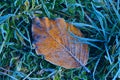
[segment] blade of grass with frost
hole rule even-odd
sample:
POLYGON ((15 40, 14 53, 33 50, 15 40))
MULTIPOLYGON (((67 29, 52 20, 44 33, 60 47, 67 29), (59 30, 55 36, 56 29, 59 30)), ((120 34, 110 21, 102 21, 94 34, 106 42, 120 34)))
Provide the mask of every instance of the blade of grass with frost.
POLYGON ((107 28, 107 23, 106 19, 103 14, 94 7, 95 6, 92 2, 91 5, 92 3, 92 7, 95 12, 95 14, 98 18, 101 17, 104 23, 104 27, 107 28))
POLYGON ((116 63, 112 65, 114 66, 110 67, 112 68, 110 69, 109 70, 105 76, 105 80, 107 80, 108 75, 110 74, 115 67, 117 67, 117 66, 119 62, 116 63))
POLYGON ((20 4, 16 9, 14 13, 14 15, 18 12, 21 6, 20 4))
POLYGON ((2 5, 0 5, 0 9, 1 9, 7 5, 6 3, 2 5))
POLYGON ((0 24, 1 24, 7 20, 9 18, 16 15, 12 14, 7 14, 9 15, 0 16, 0 24))
POLYGON ((32 49, 32 45, 31 42, 32 44, 30 37, 29 32, 26 27, 24 27, 27 33, 28 41, 30 45, 31 46, 27 46, 31 48, 29 49, 32 49))
MULTIPOLYGON (((104 21, 104 25, 106 29, 107 27, 107 23, 106 18, 102 15, 103 14, 99 12, 95 9, 95 6, 94 9, 98 12, 100 16, 102 16, 102 17, 104 21)), ((90 17, 85 13, 86 16, 91 23, 91 24, 95 26, 98 30, 99 32, 99 29, 95 22, 92 21, 92 19, 90 19, 90 17)), ((100 30, 101 32, 101 29, 100 30)))
POLYGON ((80 37, 69 31, 70 35, 74 37, 75 38, 80 39, 78 40, 84 41, 97 42, 105 42, 103 40, 93 39, 80 37))
POLYGON ((43 6, 43 8, 48 17, 50 18, 50 12, 49 12, 47 7, 46 6, 43 2, 43 0, 40 0, 43 6))
MULTIPOLYGON (((0 46, 0 54, 1 54, 6 42, 8 37, 9 37, 9 32, 11 31, 7 30, 8 31, 2 30, 5 31, 6 35, 4 35, 4 32, 2 33, 4 40, 0 46)), ((3 24, 3 26, 4 26, 4 25, 3 24)), ((0 27, 0 29, 1 29, 1 28, 0 27)))
POLYGON ((117 11, 119 11, 120 7, 120 0, 117 0, 117 11))
POLYGON ((106 44, 104 44, 106 52, 108 57, 107 57, 111 65, 113 63, 111 59, 110 54, 108 49, 108 45, 106 44))
POLYGON ((21 20, 23 21, 20 21, 17 25, 18 28, 25 20, 21 20))
MULTIPOLYGON (((103 33, 99 32, 103 30, 99 29, 95 22, 85 13, 85 15, 89 21, 92 25, 87 24, 83 23, 78 24, 80 23, 75 23, 75 25, 79 27, 83 27, 84 26, 85 27, 86 26, 94 29, 97 30, 100 35, 103 35, 101 34, 103 33)), ((93 30, 89 29, 89 31, 93 32, 93 30)), ((73 24, 74 24, 74 23, 73 22, 73 24)), ((88 29, 88 28, 87 27, 87 29, 88 29)), ((96 32, 95 31, 95 33, 96 33, 96 32)))
POLYGON ((0 15, 1 17, 3 13, 4 15, 4 11, 8 10, 7 9, 3 9, 2 11, 2 7, 3 8, 8 4, 4 4, 1 6, 0 4, 0 8, 1 12, 0 10, 0 15))
POLYGON ((68 8, 68 4, 66 0, 64 0, 65 2, 66 7, 68 8))
POLYGON ((14 61, 20 58, 18 57, 12 57, 10 60, 9 66, 12 67, 14 61))
POLYGON ((97 11, 92 3, 91 3, 97 17, 100 23, 101 29, 102 27, 103 34, 105 41, 106 41, 108 42, 103 45, 105 45, 105 49, 108 57, 108 59, 110 63, 111 64, 112 64, 112 60, 111 60, 109 52, 107 46, 108 46, 107 43, 109 43, 107 39, 107 37, 104 26, 107 27, 106 24, 105 26, 102 20, 104 20, 105 24, 106 22, 105 23, 106 19, 105 21, 104 18, 102 14, 98 11, 97 11))
POLYGON ((81 7, 81 8, 85 6, 81 5, 81 3, 75 3, 74 5, 77 7, 81 7))
POLYGON ((18 28, 16 28, 17 32, 19 33, 22 38, 29 42, 29 39, 26 38, 18 28))
POLYGON ((13 74, 14 75, 18 74, 17 75, 17 76, 22 78, 26 76, 26 74, 22 72, 18 71, 14 71, 13 74))
POLYGON ((3 13, 4 15, 4 12, 8 9, 5 9, 0 12, 0 17, 3 13))
POLYGON ((17 6, 17 4, 19 0, 15 0, 14 2, 14 6, 17 6))
POLYGON ((47 76, 46 77, 38 78, 30 78, 30 77, 27 79, 32 80, 46 80, 50 77, 52 77, 56 72, 57 74, 57 70, 54 71, 47 76))
POLYGON ((18 80, 18 79, 4 72, 0 72, 0 74, 5 75, 9 77, 13 80, 18 80))
POLYGON ((98 60, 97 61, 94 68, 93 73, 93 80, 97 80, 95 78, 95 73, 98 65, 100 61, 101 57, 103 53, 101 53, 98 60))
POLYGON ((116 17, 115 19, 114 14, 112 11, 110 6, 109 1, 104 0, 107 10, 108 8, 107 13, 109 11, 110 14, 108 14, 112 17, 113 21, 116 21, 116 17))
POLYGON ((117 51, 118 55, 119 54, 118 59, 117 63, 118 61, 118 66, 119 68, 114 77, 112 80, 116 80, 116 79, 120 74, 120 46, 117 51))
MULTIPOLYGON (((94 29, 98 31, 102 30, 100 29, 99 28, 88 24, 82 23, 77 23, 73 22, 75 23, 70 23, 79 28, 82 28, 86 26, 87 27, 93 28, 94 29)), ((92 31, 93 31, 93 30, 92 29, 92 31)))
POLYGON ((119 48, 120 46, 120 42, 118 38, 118 37, 117 35, 115 40, 116 44, 116 47, 119 48))
POLYGON ((14 71, 8 70, 2 67, 0 67, 0 69, 4 71, 5 72, 13 74, 11 75, 16 75, 16 74, 21 77, 21 78, 26 76, 27 75, 22 72, 16 71, 14 71))
POLYGON ((86 12, 85 14, 86 18, 88 19, 91 24, 97 28, 96 30, 100 31, 99 30, 99 29, 96 24, 87 14, 86 12))
POLYGON ((52 9, 54 9, 56 1, 56 0, 53 1, 52 9))
POLYGON ((39 4, 39 0, 34 1, 38 4, 36 5, 41 5, 39 4))
MULTIPOLYGON (((14 45, 16 43, 12 42, 6 42, 5 45, 10 46, 10 45, 14 45)), ((2 45, 2 42, 0 42, 0 45, 2 45)))
POLYGON ((118 23, 115 23, 112 28, 109 34, 110 34, 108 37, 108 43, 111 39, 113 35, 114 37, 114 33, 116 29, 118 23))
POLYGON ((36 0, 32 0, 32 8, 30 9, 34 9, 36 0))
POLYGON ((29 77, 36 69, 36 67, 28 74, 27 74, 23 80, 24 80, 28 79, 29 80, 29 77))
MULTIPOLYGON (((100 50, 102 50, 102 49, 89 41, 92 41, 92 42, 104 42, 100 40, 96 40, 97 39, 81 38, 82 37, 76 36, 76 35, 69 31, 70 35, 77 39, 79 42, 78 43, 84 43, 92 46, 100 50)), ((76 42, 77 43, 77 42, 76 42)))
POLYGON ((75 4, 76 3, 72 4, 76 7, 79 7, 81 11, 79 11, 80 19, 80 20, 84 20, 85 15, 84 6, 81 5, 81 1, 78 5, 77 3, 75 4))
MULTIPOLYGON (((92 25, 89 25, 89 24, 84 24, 84 23, 73 23, 74 26, 76 26, 77 28, 81 28, 86 30, 92 32, 92 33, 96 33, 96 31, 93 32, 93 30, 91 29, 89 29, 94 27, 91 27, 92 25), (89 27, 90 27, 90 28, 89 27)), ((99 31, 100 34, 100 30, 96 30, 99 31)))
POLYGON ((0 69, 5 71, 8 72, 14 72, 9 70, 8 70, 2 67, 0 67, 0 69))
POLYGON ((75 36, 75 38, 77 38, 81 40, 81 41, 84 40, 82 41, 86 40, 84 41, 95 42, 105 42, 103 40, 93 39, 80 37, 79 36, 75 36))
POLYGON ((104 27, 107 27, 107 24, 105 19, 101 12, 100 12, 97 10, 95 8, 93 4, 94 3, 90 3, 92 4, 93 11, 94 9, 95 14, 97 17, 100 23, 100 27, 101 26, 104 37, 104 38, 107 42, 107 37, 106 32, 104 27), (104 22, 103 23, 103 21, 104 21, 104 22))
POLYGON ((99 57, 99 55, 95 56, 97 57, 89 57, 89 60, 87 64, 89 64, 98 59, 99 57))
POLYGON ((23 64, 22 60, 21 60, 17 62, 16 65, 16 71, 20 71, 22 68, 22 64, 23 64))
MULTIPOLYGON (((114 3, 113 5, 113 1, 109 0, 108 0, 112 6, 113 9, 115 13, 118 18, 119 22, 120 20, 120 15, 117 9, 116 10, 114 3)), ((120 3, 119 2, 119 4, 120 4, 120 3)))
POLYGON ((1 24, 0 27, 1 33, 4 40, 5 40, 6 36, 5 38, 5 34, 7 34, 7 31, 5 30, 4 29, 5 24, 1 24))
MULTIPOLYGON (((120 73, 120 67, 119 65, 119 69, 112 80, 118 80, 116 79, 120 73)), ((120 62, 120 61, 119 60, 119 62, 120 62)))

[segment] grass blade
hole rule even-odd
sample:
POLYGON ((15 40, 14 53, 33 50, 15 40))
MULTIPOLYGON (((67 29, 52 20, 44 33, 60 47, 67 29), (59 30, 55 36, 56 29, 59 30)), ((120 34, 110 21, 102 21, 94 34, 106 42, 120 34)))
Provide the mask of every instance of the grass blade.
POLYGON ((7 14, 9 15, 0 16, 0 24, 1 24, 7 20, 9 18, 16 15, 12 14, 7 14))

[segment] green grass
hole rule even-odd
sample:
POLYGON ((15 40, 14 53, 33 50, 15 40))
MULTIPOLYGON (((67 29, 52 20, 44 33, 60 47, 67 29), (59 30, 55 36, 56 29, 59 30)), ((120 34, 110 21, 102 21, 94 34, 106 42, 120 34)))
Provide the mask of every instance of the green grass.
POLYGON ((99 80, 112 80, 120 79, 120 1, 118 0, 92 0, 94 1, 86 0, 4 0, 0 1, 0 80, 42 80, 40 79, 47 80, 99 80), (45 61, 43 56, 38 56, 35 52, 32 45, 31 31, 32 19, 35 16, 39 17, 43 17, 45 16, 51 18, 60 18, 58 17, 64 18, 67 22, 71 23, 80 29, 84 34, 86 38, 81 38, 72 34, 76 39, 77 37, 81 43, 81 41, 89 45, 89 60, 87 65, 86 66, 91 72, 92 73, 87 73, 84 69, 80 68, 76 69, 70 69, 68 70, 58 66, 53 65, 46 61, 45 61))

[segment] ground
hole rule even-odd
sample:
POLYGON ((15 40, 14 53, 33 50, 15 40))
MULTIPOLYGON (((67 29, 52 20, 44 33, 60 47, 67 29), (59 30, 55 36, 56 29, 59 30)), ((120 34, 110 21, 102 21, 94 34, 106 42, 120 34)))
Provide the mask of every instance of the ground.
POLYGON ((0 1, 0 80, 19 80, 23 79, 24 80, 42 80, 40 79, 47 80, 106 80, 104 79, 110 80, 114 79, 112 80, 120 79, 120 1, 118 0, 4 0, 0 1), (65 22, 71 23, 81 30, 85 37, 83 40, 84 41, 89 45, 89 58, 88 62, 86 66, 91 72, 90 73, 86 72, 83 68, 71 69, 66 69, 62 67, 54 65, 46 61, 42 55, 37 55, 32 45, 32 38, 31 34, 32 18, 36 16, 39 17, 47 17, 51 19, 58 18, 63 18, 67 21, 65 22))

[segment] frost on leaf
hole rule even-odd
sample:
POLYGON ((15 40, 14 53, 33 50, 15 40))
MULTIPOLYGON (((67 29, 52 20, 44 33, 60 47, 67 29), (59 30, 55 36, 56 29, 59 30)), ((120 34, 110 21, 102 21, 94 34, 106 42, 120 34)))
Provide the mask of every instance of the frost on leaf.
POLYGON ((79 30, 72 25, 68 23, 65 22, 64 19, 60 18, 58 18, 55 20, 51 20, 45 17, 43 18, 34 18, 33 20, 32 27, 32 31, 33 43, 35 47, 35 50, 37 54, 42 54, 44 55, 46 60, 53 64, 61 66, 68 69, 72 68, 76 68, 81 66, 85 66, 87 64, 88 56, 88 45, 76 41, 78 40, 74 38, 74 37, 70 35, 70 32, 78 36, 83 37, 83 35, 80 30, 79 30))

